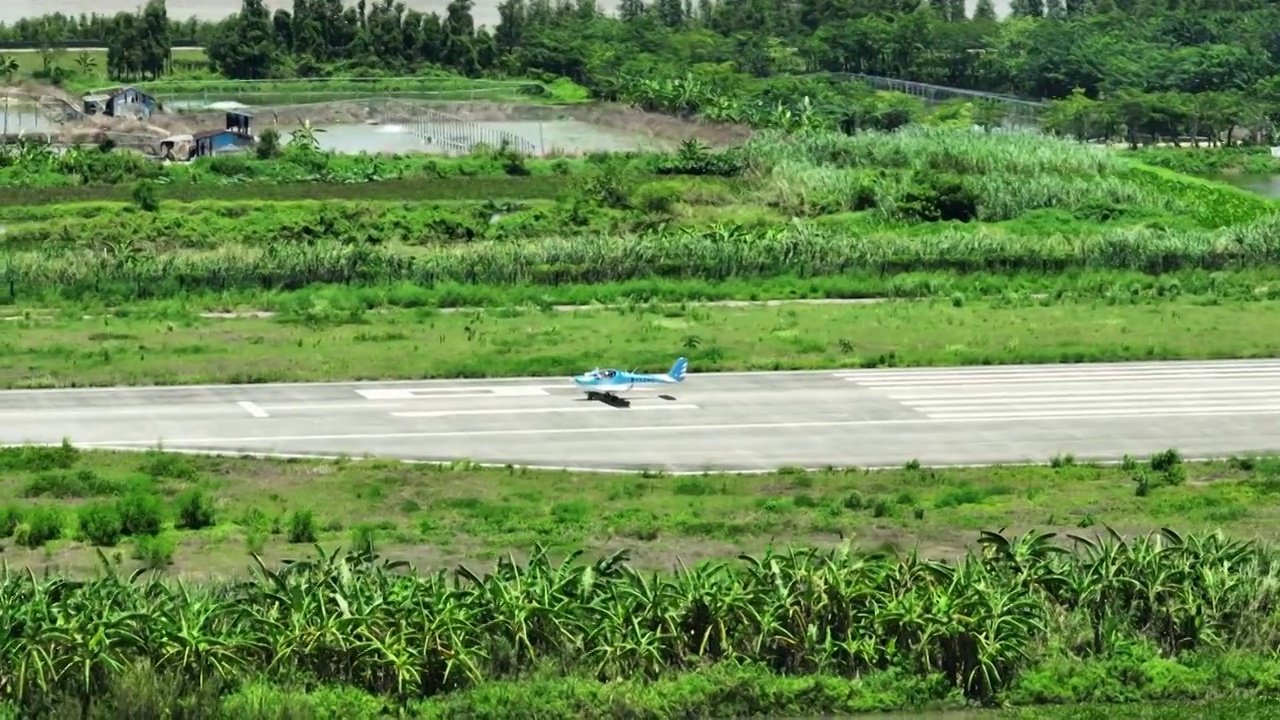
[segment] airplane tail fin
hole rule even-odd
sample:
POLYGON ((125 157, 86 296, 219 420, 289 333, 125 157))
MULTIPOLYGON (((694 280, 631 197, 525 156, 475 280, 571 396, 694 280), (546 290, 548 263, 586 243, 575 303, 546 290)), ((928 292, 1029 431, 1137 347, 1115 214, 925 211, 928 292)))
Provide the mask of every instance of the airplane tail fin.
POLYGON ((681 357, 676 360, 668 374, 669 377, 677 382, 681 382, 684 380, 688 365, 688 361, 686 357, 681 357))

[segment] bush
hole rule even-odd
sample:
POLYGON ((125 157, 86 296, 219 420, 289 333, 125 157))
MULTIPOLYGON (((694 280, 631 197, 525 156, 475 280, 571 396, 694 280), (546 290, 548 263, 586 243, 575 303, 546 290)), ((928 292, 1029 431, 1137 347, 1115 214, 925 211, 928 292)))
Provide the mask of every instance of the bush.
POLYGON ((373 553, 375 550, 375 543, 377 531, 377 527, 371 523, 361 523, 351 530, 351 544, 350 548, 352 552, 363 553, 373 553))
POLYGON ((23 518, 23 511, 18 506, 10 505, 0 509, 0 538, 4 538, 12 536, 23 518))
POLYGON ((62 514, 58 509, 48 506, 36 508, 26 517, 26 521, 17 525, 14 532, 15 542, 21 546, 34 549, 43 545, 48 542, 59 539, 62 535, 65 520, 62 514))
POLYGON ((317 522, 311 510, 300 510, 293 513, 289 520, 288 539, 289 543, 314 543, 317 539, 317 522))
POLYGON ((172 557, 177 546, 172 537, 165 535, 144 535, 137 539, 134 546, 133 558, 141 561, 147 569, 159 569, 172 564, 172 557))
POLYGON ((111 547, 116 545, 119 541, 123 532, 123 521, 118 508, 114 505, 106 503, 95 503, 82 506, 78 514, 78 524, 81 536, 96 546, 111 547))
POLYGON ((122 521, 122 531, 124 535, 133 536, 155 536, 160 532, 163 521, 163 513, 161 503, 157 497, 151 494, 134 491, 119 500, 117 505, 122 521))
POLYGON ((157 212, 160 208, 160 197, 155 183, 149 180, 142 180, 133 187, 131 195, 133 201, 136 206, 146 212, 157 212))
POLYGON ((214 525, 216 521, 215 511, 211 500, 201 490, 190 490, 181 494, 177 500, 178 517, 177 526, 184 529, 196 530, 214 525))

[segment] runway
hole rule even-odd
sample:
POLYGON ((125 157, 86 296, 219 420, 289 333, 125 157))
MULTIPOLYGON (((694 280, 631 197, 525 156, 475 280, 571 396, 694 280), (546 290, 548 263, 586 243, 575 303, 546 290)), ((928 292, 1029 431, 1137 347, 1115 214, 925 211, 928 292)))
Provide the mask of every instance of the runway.
POLYGON ((591 469, 756 470, 790 466, 888 466, 916 459, 925 464, 983 464, 1045 461, 1064 452, 1082 459, 1118 459, 1126 453, 1141 457, 1171 447, 1190 457, 1280 450, 1280 360, 701 374, 693 364, 686 382, 632 395, 630 408, 588 400, 567 378, 0 391, 0 443, 58 443, 65 438, 82 447, 143 448, 298 455, 374 455, 423 460, 469 460, 488 463, 591 469))

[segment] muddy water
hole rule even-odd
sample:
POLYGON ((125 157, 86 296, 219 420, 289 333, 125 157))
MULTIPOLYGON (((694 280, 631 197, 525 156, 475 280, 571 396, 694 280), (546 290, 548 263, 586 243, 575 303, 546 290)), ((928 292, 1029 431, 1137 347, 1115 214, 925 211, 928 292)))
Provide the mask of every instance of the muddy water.
MULTIPOLYGON (((469 124, 472 128, 458 140, 481 141, 486 139, 485 130, 506 132, 528 140, 534 147, 534 154, 545 155, 558 151, 569 154, 580 154, 601 151, 636 150, 653 149, 657 144, 651 140, 639 138, 605 128, 575 121, 541 122, 477 122, 469 124)), ((371 152, 375 153, 444 152, 441 148, 427 145, 414 133, 412 125, 388 123, 384 125, 346 124, 317 124, 316 138, 322 149, 343 153, 371 152)), ((283 139, 287 140, 291 133, 286 132, 283 139)))
POLYGON ((1227 183, 1273 199, 1280 199, 1280 175, 1251 174, 1247 175, 1235 174, 1224 174, 1210 177, 1211 179, 1227 183))

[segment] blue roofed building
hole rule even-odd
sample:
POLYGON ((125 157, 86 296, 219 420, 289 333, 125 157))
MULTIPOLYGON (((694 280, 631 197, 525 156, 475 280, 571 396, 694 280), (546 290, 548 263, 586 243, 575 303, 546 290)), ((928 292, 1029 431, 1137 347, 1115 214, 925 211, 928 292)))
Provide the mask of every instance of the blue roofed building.
POLYGON ((162 154, 165 158, 175 160, 190 160, 198 157, 219 155, 246 151, 254 146, 256 140, 250 129, 251 116, 243 112, 234 111, 226 113, 225 127, 167 138, 160 143, 162 154), (185 146, 185 152, 181 150, 185 146))
POLYGON ((101 115, 109 117, 134 117, 140 119, 147 119, 157 109, 157 102, 154 97, 131 86, 122 86, 87 94, 83 98, 83 110, 86 115, 101 115))

